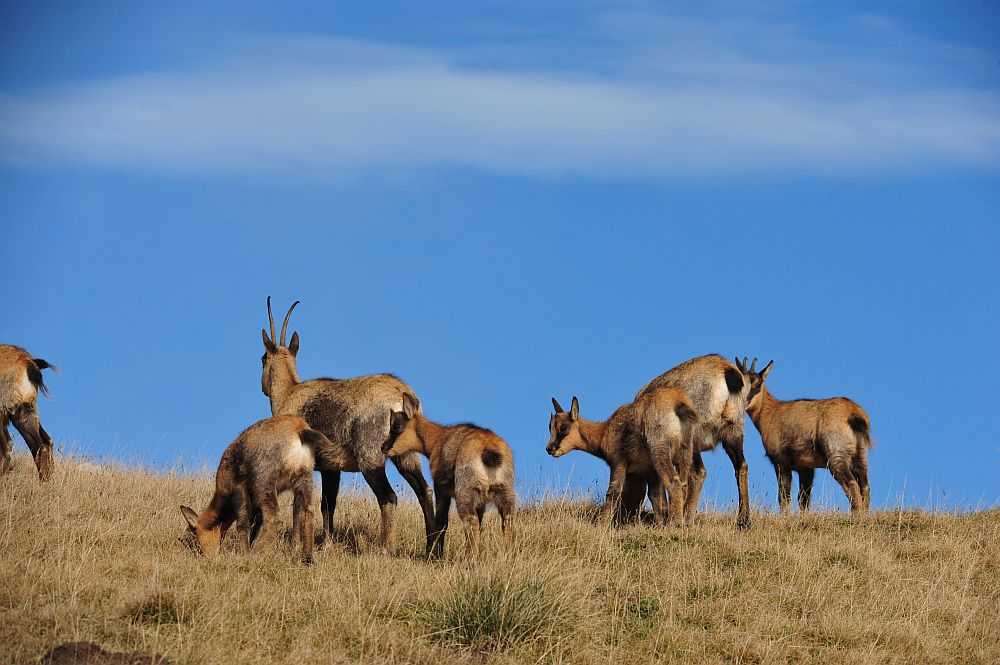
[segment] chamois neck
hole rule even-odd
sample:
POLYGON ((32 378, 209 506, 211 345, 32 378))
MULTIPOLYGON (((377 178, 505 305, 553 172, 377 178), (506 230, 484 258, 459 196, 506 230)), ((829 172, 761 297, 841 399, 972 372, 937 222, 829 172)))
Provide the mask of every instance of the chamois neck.
POLYGON ((299 379, 295 366, 283 363, 279 363, 271 370, 271 380, 269 388, 269 397, 271 406, 272 414, 276 414, 294 389, 299 383, 299 379))
POLYGON ((605 458, 604 449, 604 441, 607 431, 608 421, 597 422, 580 418, 579 421, 579 430, 581 439, 586 447, 586 451, 599 457, 605 458))
POLYGON ((415 431, 421 446, 421 451, 425 456, 429 458, 433 456, 439 448, 447 427, 436 423, 428 419, 419 413, 414 418, 415 431))
POLYGON ((758 430, 760 430, 761 422, 767 419, 768 415, 780 404, 780 401, 772 395, 766 386, 762 386, 759 394, 759 398, 752 408, 748 408, 748 413, 758 430))

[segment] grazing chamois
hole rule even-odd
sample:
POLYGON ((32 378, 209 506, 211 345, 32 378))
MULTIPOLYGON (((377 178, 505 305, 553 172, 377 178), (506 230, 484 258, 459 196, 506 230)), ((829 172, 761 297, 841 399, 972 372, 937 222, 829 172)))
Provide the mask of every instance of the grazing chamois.
POLYGON ((53 464, 53 446, 51 437, 40 424, 37 409, 37 393, 49 394, 41 370, 48 368, 58 371, 55 366, 40 358, 34 358, 22 348, 10 345, 0 345, 0 478, 5 474, 10 465, 12 450, 12 440, 8 432, 8 424, 12 422, 27 444, 32 453, 40 480, 45 482, 50 476, 53 464))
POLYGON ((773 366, 773 359, 759 372, 755 371, 756 357, 747 369, 745 357, 742 362, 736 361, 751 384, 746 409, 760 434, 768 458, 774 467, 778 483, 778 497, 781 512, 787 512, 790 502, 792 471, 797 471, 799 478, 798 502, 801 511, 808 511, 815 469, 827 467, 848 497, 852 513, 866 512, 870 509, 867 451, 873 444, 870 434, 870 421, 866 412, 852 400, 843 397, 815 400, 805 399, 781 401, 773 396, 764 383, 773 366))
MULTIPOLYGON (((654 379, 639 391, 637 398, 661 387, 674 387, 682 389, 694 403, 698 419, 694 440, 691 471, 684 514, 689 518, 696 514, 700 495, 706 476, 702 453, 714 449, 718 442, 722 444, 734 467, 739 493, 739 504, 736 524, 739 529, 748 529, 751 523, 749 506, 748 467, 743 453, 744 413, 749 386, 737 366, 718 355, 711 354, 686 361, 654 379)), ((625 492, 628 496, 641 498, 641 492, 627 486, 625 492)))
POLYGON ((626 479, 631 477, 635 486, 640 483, 647 488, 655 516, 660 523, 670 522, 676 525, 683 525, 689 473, 692 461, 692 435, 698 416, 690 399, 681 389, 665 387, 648 392, 631 403, 621 406, 605 421, 597 422, 579 418, 579 400, 573 396, 570 411, 566 412, 554 397, 552 403, 555 413, 550 416, 550 439, 546 447, 547 453, 557 458, 572 450, 581 450, 604 460, 610 467, 610 479, 602 514, 603 519, 630 518, 632 506, 624 507, 622 502, 626 479), (664 504, 664 487, 669 490, 669 509, 664 504))
POLYGON ((473 559, 478 556, 482 520, 487 505, 492 501, 500 514, 502 531, 506 549, 511 552, 513 545, 513 522, 515 503, 513 454, 506 442, 492 431, 472 424, 440 425, 424 417, 414 396, 404 392, 402 410, 392 412, 389 436, 382 447, 382 452, 390 457, 416 452, 429 458, 436 502, 435 528, 431 556, 438 559, 443 553, 451 501, 454 496, 458 514, 464 525, 468 558, 473 559))
POLYGON ((224 451, 216 475, 216 489, 208 506, 200 515, 183 504, 180 508, 190 530, 181 541, 211 558, 217 554, 226 531, 235 522, 242 550, 247 553, 252 542, 269 542, 275 539, 279 494, 287 490, 293 491, 293 537, 300 537, 302 561, 307 564, 312 562, 314 520, 311 506, 314 467, 335 468, 348 462, 345 450, 316 430, 310 429, 305 420, 296 416, 282 415, 259 421, 242 432, 224 451))
MULTIPOLYGON (((270 331, 262 330, 265 352, 262 358, 262 392, 269 398, 272 415, 289 414, 298 415, 333 441, 344 446, 351 457, 348 464, 335 469, 317 468, 321 474, 323 527, 327 538, 331 538, 341 471, 360 471, 377 497, 381 515, 381 545, 387 549, 393 544, 396 498, 385 471, 386 458, 381 449, 389 433, 390 411, 402 409, 404 393, 415 394, 408 385, 393 375, 381 374, 344 379, 321 378, 300 382, 295 365, 300 336, 294 331, 286 347, 285 339, 289 318, 298 301, 289 308, 282 325, 280 338, 276 341, 274 321, 268 296, 267 303, 270 331)), ((422 508, 429 554, 434 520, 434 506, 431 490, 423 476, 419 454, 413 453, 392 458, 395 466, 416 494, 422 508)))

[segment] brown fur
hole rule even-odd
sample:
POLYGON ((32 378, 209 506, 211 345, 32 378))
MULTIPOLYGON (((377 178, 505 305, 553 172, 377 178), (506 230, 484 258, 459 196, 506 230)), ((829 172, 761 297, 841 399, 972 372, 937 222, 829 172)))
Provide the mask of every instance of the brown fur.
POLYGON ((809 510, 814 469, 828 467, 849 499, 852 512, 867 512, 870 507, 870 490, 868 480, 867 450, 872 447, 869 418, 865 411, 853 401, 842 397, 817 400, 798 400, 783 402, 775 398, 763 383, 773 367, 773 360, 760 372, 755 371, 755 361, 747 370, 745 359, 741 366, 751 386, 747 411, 759 432, 768 458, 773 464, 778 482, 779 505, 782 512, 787 512, 790 502, 792 470, 799 474, 798 503, 802 511, 809 510))
POLYGON ((217 554, 226 531, 235 521, 243 551, 248 551, 254 540, 273 541, 276 533, 275 519, 278 508, 278 495, 287 490, 294 492, 293 513, 293 534, 301 539, 302 558, 305 563, 311 563, 313 546, 312 479, 316 461, 321 460, 330 467, 346 463, 348 458, 342 447, 332 442, 320 432, 310 429, 305 420, 296 416, 282 415, 259 421, 242 432, 224 451, 216 476, 216 490, 208 506, 200 515, 186 506, 181 506, 181 511, 188 524, 189 533, 184 542, 201 550, 206 556, 213 557, 217 554))
MULTIPOLYGON (((684 391, 694 403, 699 421, 695 431, 692 458, 692 468, 684 514, 690 518, 696 512, 700 495, 706 476, 702 453, 713 449, 721 442, 733 465, 738 486, 739 502, 736 525, 740 529, 750 528, 748 468, 743 451, 744 425, 744 411, 749 387, 739 369, 731 362, 718 355, 711 354, 686 361, 654 379, 639 391, 637 398, 652 390, 663 387, 676 387, 684 391)), ((635 491, 627 488, 625 493, 634 495, 635 491)))
POLYGON ((40 370, 47 368, 58 369, 45 360, 35 359, 22 348, 9 345, 0 345, 0 478, 5 474, 10 465, 12 450, 12 440, 8 432, 8 426, 11 422, 24 439, 32 453, 40 480, 45 481, 50 477, 53 464, 53 446, 51 438, 41 425, 37 410, 37 393, 49 394, 40 370))
POLYGON ((486 506, 491 502, 495 504, 501 517, 501 525, 506 549, 511 552, 513 545, 513 522, 516 500, 512 451, 503 439, 491 431, 471 424, 446 426, 432 422, 419 413, 415 398, 404 393, 403 410, 392 413, 390 434, 381 450, 390 457, 417 452, 429 458, 436 500, 434 540, 431 555, 438 558, 442 555, 452 497, 465 528, 468 558, 473 559, 478 556, 481 525, 486 506))
MULTIPOLYGON (((285 335, 290 314, 290 307, 277 342, 272 317, 270 337, 265 329, 261 331, 266 352, 262 358, 262 390, 270 399, 272 415, 289 414, 300 416, 332 440, 344 446, 350 458, 345 466, 337 469, 318 468, 322 478, 322 505, 324 533, 328 536, 333 533, 333 522, 339 488, 341 471, 360 471, 377 497, 381 513, 382 545, 389 548, 394 540, 395 509, 397 497, 388 480, 385 468, 386 458, 380 449, 389 433, 390 411, 402 409, 403 393, 415 393, 405 382, 387 373, 346 379, 318 379, 300 382, 295 365, 300 338, 295 331, 286 347, 285 335)), ((420 457, 415 453, 392 458, 393 463, 416 494, 423 512, 428 553, 431 547, 434 524, 434 501, 430 488, 423 476, 420 457)), ((268 311, 270 319, 270 298, 268 298, 268 311)))
POLYGON ((698 418, 692 401, 681 389, 665 387, 649 391, 630 403, 619 408, 603 423, 579 418, 579 401, 573 396, 571 411, 565 412, 556 400, 552 400, 555 411, 550 417, 550 439, 546 449, 554 458, 573 450, 582 450, 603 459, 611 469, 610 479, 602 514, 605 519, 629 517, 630 509, 641 505, 643 495, 623 497, 628 479, 634 479, 628 489, 631 493, 639 483, 645 484, 656 517, 661 522, 682 525, 692 458, 693 434, 698 418), (664 487, 669 489, 669 509, 664 503, 664 487))

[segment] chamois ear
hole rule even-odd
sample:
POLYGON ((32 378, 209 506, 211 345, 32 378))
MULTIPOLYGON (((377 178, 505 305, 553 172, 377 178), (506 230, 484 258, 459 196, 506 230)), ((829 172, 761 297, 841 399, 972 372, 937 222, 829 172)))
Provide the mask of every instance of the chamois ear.
POLYGON ((564 410, 555 398, 551 398, 551 400, 556 414, 565 412, 564 410))
POLYGON ((287 348, 293 356, 297 355, 297 352, 299 348, 299 337, 297 331, 293 333, 290 342, 287 348))
POLYGON ((746 373, 746 370, 745 365, 742 364, 740 359, 737 355, 734 359, 735 364, 740 371, 742 373, 746 373))
POLYGON ((774 361, 772 359, 767 365, 767 366, 762 369, 760 373, 761 380, 765 379, 771 370, 774 361))
POLYGON ((570 418, 573 422, 579 419, 579 405, 577 397, 573 395, 571 406, 570 414, 570 418))
POLYGON ((262 329, 262 336, 264 345, 268 353, 273 353, 276 351, 276 347, 272 340, 268 336, 266 329, 262 329))
POLYGON ((407 419, 411 419, 416 415, 418 408, 412 395, 407 392, 403 392, 403 413, 407 419))
POLYGON ((179 508, 189 527, 192 531, 196 530, 197 526, 198 514, 194 510, 189 507, 183 505, 179 508))

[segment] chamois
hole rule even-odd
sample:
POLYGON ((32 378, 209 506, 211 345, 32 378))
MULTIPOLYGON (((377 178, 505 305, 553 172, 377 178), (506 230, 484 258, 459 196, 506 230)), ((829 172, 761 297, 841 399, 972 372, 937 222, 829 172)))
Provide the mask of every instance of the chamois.
POLYGON ((348 462, 345 450, 316 430, 310 429, 305 420, 296 416, 282 415, 259 421, 242 432, 224 451, 216 475, 216 489, 208 506, 200 515, 185 505, 180 508, 188 526, 188 532, 181 542, 198 549, 208 557, 214 557, 220 549, 221 541, 229 527, 235 522, 242 550, 247 553, 253 541, 272 542, 276 534, 275 519, 278 508, 278 495, 287 490, 293 491, 293 535, 300 538, 302 561, 307 564, 312 562, 314 520, 311 506, 314 467, 335 468, 348 462))
POLYGON ((12 440, 8 432, 8 424, 12 422, 31 450, 40 480, 45 481, 49 479, 54 464, 52 439, 40 423, 37 410, 37 397, 39 391, 47 395, 48 389, 44 382, 41 370, 48 368, 59 371, 54 365, 40 358, 34 358, 22 348, 10 345, 0 345, 0 478, 5 474, 10 465, 12 450, 12 440))
POLYGON ((773 366, 773 359, 759 372, 755 371, 756 357, 747 369, 745 357, 738 365, 749 381, 750 387, 746 410, 761 436, 767 457, 773 464, 778 482, 778 496, 781 513, 787 512, 790 502, 792 471, 797 471, 799 478, 798 502, 801 511, 809 510, 815 468, 827 467, 847 495, 852 513, 866 512, 870 509, 867 451, 873 444, 870 434, 870 421, 866 412, 852 400, 841 397, 816 400, 802 399, 782 402, 773 396, 764 383, 773 366))
POLYGON ((681 389, 665 387, 647 392, 633 402, 620 407, 605 421, 597 422, 579 418, 579 401, 574 395, 569 413, 552 397, 554 412, 549 418, 550 439, 546 447, 547 453, 557 458, 572 450, 582 450, 603 459, 611 469, 609 484, 601 516, 604 520, 631 517, 631 506, 623 506, 623 492, 627 478, 633 478, 633 485, 645 484, 657 520, 664 524, 668 520, 675 525, 683 525, 688 478, 692 460, 692 435, 698 416, 690 399, 681 389), (664 487, 669 488, 669 509, 664 504, 664 487))
MULTIPOLYGON (((691 359, 656 377, 639 391, 637 398, 658 388, 668 386, 682 389, 692 400, 699 419, 694 438, 691 472, 684 514, 689 518, 696 514, 700 495, 706 476, 702 453, 714 449, 718 442, 722 444, 734 467, 739 493, 739 504, 736 524, 739 529, 748 529, 751 523, 749 506, 748 467, 743 453, 744 413, 749 386, 740 370, 732 363, 718 355, 712 354, 691 359)), ((625 496, 641 496, 641 492, 626 486, 625 496)))
POLYGON ((404 392, 402 411, 392 411, 390 433, 381 450, 392 459, 399 455, 418 452, 429 458, 436 502, 435 528, 431 556, 438 559, 443 553, 451 501, 454 496, 458 514, 464 525, 468 558, 473 559, 478 556, 482 520, 486 506, 492 501, 499 511, 506 550, 511 551, 513 547, 513 521, 515 505, 513 453, 507 443, 492 431, 468 423, 448 426, 438 424, 424 417, 414 396, 404 392))
MULTIPOLYGON (((346 448, 351 457, 346 465, 335 469, 317 468, 321 472, 323 525, 326 537, 331 538, 341 471, 360 471, 377 497, 381 514, 381 545, 389 549, 394 539, 394 516, 397 497, 388 480, 385 469, 386 458, 380 449, 389 433, 390 411, 401 409, 403 393, 415 394, 408 385, 393 375, 381 374, 345 379, 322 378, 300 382, 295 365, 300 336, 294 331, 286 347, 285 339, 289 318, 298 301, 289 308, 282 326, 280 338, 277 342, 269 296, 267 302, 270 331, 262 330, 265 352, 262 358, 262 392, 269 398, 272 415, 289 414, 301 416, 315 429, 346 448)), ((393 458, 394 465, 416 494, 423 512, 429 554, 434 520, 434 506, 431 491, 422 474, 420 456, 415 453, 393 458)))

